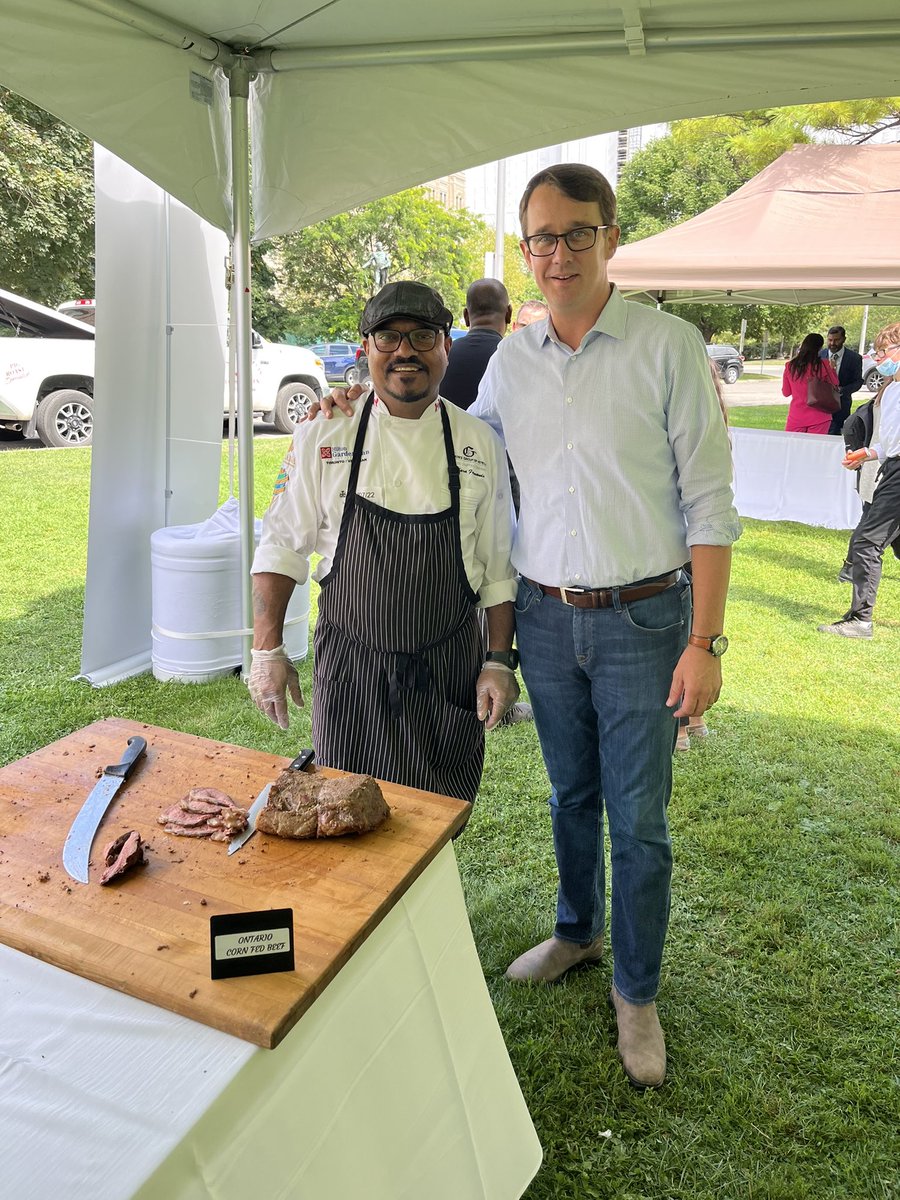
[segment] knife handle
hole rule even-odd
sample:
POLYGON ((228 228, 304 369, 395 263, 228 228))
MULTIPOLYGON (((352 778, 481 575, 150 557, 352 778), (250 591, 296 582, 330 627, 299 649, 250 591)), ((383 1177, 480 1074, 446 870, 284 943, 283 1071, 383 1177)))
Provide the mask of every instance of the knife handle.
POLYGON ((119 763, 105 767, 103 774, 120 778, 125 781, 138 760, 145 753, 147 746, 146 740, 139 736, 133 736, 128 739, 126 751, 119 763))
POLYGON ((308 748, 301 751, 293 761, 288 766, 288 770, 300 771, 313 764, 314 760, 314 750, 308 748))

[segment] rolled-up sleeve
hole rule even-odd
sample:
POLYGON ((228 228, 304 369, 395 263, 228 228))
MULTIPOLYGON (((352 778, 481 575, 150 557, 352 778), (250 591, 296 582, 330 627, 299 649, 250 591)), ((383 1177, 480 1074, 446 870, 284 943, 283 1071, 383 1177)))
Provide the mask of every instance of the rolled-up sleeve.
POLYGON ((251 574, 271 572, 292 578, 299 584, 305 583, 309 574, 309 556, 314 550, 321 521, 319 476, 311 436, 312 424, 302 424, 295 432, 290 450, 277 475, 271 504, 263 518, 261 538, 253 560, 251 574))
POLYGON ((687 327, 675 343, 669 364, 667 421, 669 441, 676 461, 681 508, 685 519, 687 545, 730 545, 740 537, 741 525, 734 503, 732 456, 726 427, 715 392, 706 351, 699 332, 687 327))

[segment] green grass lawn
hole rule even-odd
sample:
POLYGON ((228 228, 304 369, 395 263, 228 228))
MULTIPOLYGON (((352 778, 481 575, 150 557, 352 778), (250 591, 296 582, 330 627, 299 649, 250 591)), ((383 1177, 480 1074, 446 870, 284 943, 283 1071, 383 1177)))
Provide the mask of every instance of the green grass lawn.
MULTIPOLYGON (((544 1166, 525 1196, 530 1200, 882 1200, 898 1196, 897 907, 900 777, 900 563, 888 553, 871 643, 820 636, 815 624, 845 611, 849 589, 835 581, 847 534, 792 524, 748 521, 735 553, 723 698, 708 717, 713 736, 675 759, 676 786, 670 812, 675 848, 672 921, 659 1001, 670 1050, 670 1080, 660 1092, 638 1094, 623 1080, 606 1002, 612 964, 574 972, 556 988, 512 987, 502 977, 510 958, 552 931, 555 876, 544 776, 534 727, 522 724, 490 734, 484 785, 472 819, 456 848, 478 949, 501 1027, 545 1152, 544 1166)), ((90 451, 70 450, 0 455, 0 500, 7 518, 0 562, 0 761, 7 762, 100 717, 115 714, 288 755, 311 739, 308 709, 294 716, 289 734, 263 721, 235 676, 202 686, 157 683, 148 674, 99 691, 72 680, 79 666, 90 451)), ((285 440, 257 442, 257 510, 263 511, 285 440)), ((300 671, 309 696, 310 664, 300 671)))
POLYGON ((728 407, 728 421, 731 426, 764 429, 784 430, 788 411, 788 404, 778 405, 752 405, 728 407))

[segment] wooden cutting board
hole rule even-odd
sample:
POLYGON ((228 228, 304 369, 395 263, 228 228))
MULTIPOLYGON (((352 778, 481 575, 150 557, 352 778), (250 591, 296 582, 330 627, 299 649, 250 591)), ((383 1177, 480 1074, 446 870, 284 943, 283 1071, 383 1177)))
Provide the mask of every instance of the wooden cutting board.
POLYGON ((167 835, 157 822, 158 814, 194 786, 216 786, 245 806, 289 763, 290 759, 126 720, 107 718, 0 769, 0 941, 37 958, 264 1047, 275 1047, 442 847, 465 822, 469 806, 457 800, 388 783, 381 786, 393 815, 380 829, 367 835, 308 841, 279 839, 258 833, 231 857, 226 844, 167 835), (209 917, 213 915, 287 907, 294 909, 295 971, 212 981, 210 977, 209 917), (73 881, 62 867, 61 850, 71 823, 104 766, 119 761, 127 739, 136 733, 147 739, 148 751, 110 806, 94 842, 89 885, 73 881), (99 887, 103 849, 117 834, 136 828, 146 840, 148 864, 109 886, 99 887))

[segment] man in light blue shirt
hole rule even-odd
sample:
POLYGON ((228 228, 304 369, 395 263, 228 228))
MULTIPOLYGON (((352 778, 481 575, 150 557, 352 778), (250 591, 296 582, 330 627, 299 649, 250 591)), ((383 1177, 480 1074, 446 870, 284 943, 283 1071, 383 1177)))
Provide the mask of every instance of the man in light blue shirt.
POLYGON ((552 789, 550 806, 559 882, 554 936, 523 954, 508 968, 508 979, 552 982, 578 963, 600 960, 605 926, 603 813, 608 822, 612 859, 613 1004, 618 1024, 618 1048, 628 1078, 638 1087, 659 1087, 666 1075, 665 1043, 655 1006, 670 903, 671 847, 666 815, 678 718, 701 715, 719 697, 731 545, 741 531, 733 504, 730 451, 699 330, 675 317, 625 300, 609 281, 608 268, 618 242, 614 194, 602 174, 576 163, 543 170, 529 182, 521 203, 522 252, 548 304, 549 317, 504 340, 490 361, 471 414, 483 417, 502 435, 520 483, 521 509, 512 560, 521 576, 516 604, 517 643, 552 789), (693 581, 680 568, 690 558, 693 581))

